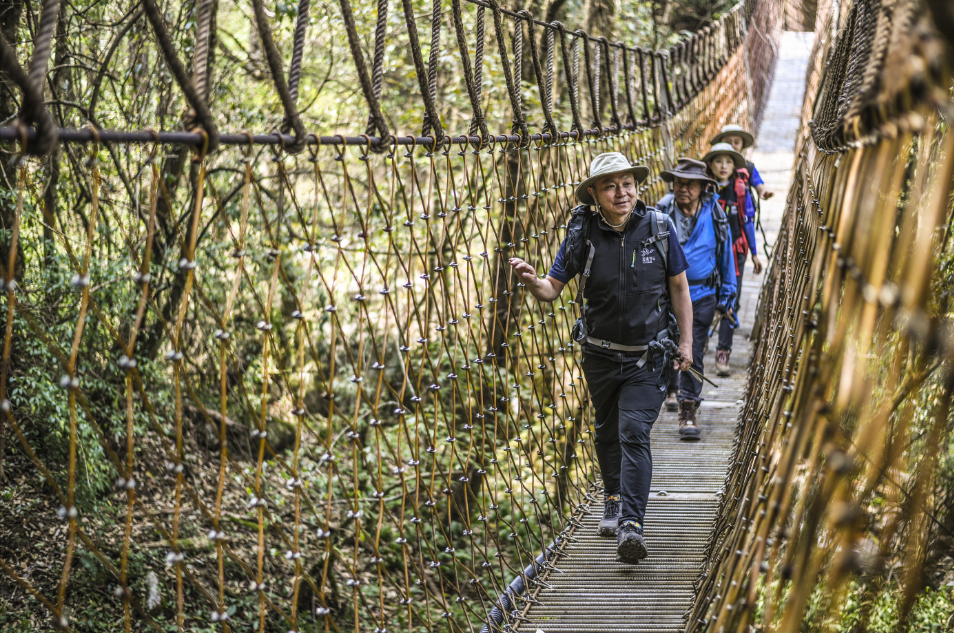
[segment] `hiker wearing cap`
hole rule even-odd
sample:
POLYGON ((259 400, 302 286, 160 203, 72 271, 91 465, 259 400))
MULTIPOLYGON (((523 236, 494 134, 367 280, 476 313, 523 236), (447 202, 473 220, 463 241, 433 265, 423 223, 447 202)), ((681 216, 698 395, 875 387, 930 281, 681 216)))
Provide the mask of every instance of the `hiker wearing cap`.
POLYGON ((678 240, 683 247, 689 265, 687 275, 692 303, 693 372, 681 371, 677 381, 670 382, 668 403, 668 408, 679 408, 679 438, 686 441, 696 441, 702 438, 696 415, 701 400, 703 381, 693 374, 704 375, 703 358, 709 330, 713 322, 717 304, 730 305, 728 299, 736 293, 735 267, 728 222, 716 196, 706 190, 716 184, 707 173, 706 163, 688 158, 680 158, 676 167, 661 173, 662 179, 672 184, 672 191, 657 203, 657 208, 671 218, 678 240), (676 402, 669 404, 674 394, 676 402))
POLYGON ((576 188, 576 196, 583 206, 575 208, 565 236, 547 276, 539 279, 533 266, 517 257, 510 260, 519 280, 538 301, 553 302, 570 280, 580 274, 577 302, 583 307, 572 335, 583 349, 582 366, 595 410, 595 447, 605 487, 604 515, 598 530, 601 536, 617 536, 617 553, 620 561, 633 564, 647 556, 642 527, 652 474, 650 432, 662 405, 669 373, 673 372, 676 343, 683 359, 677 368, 688 369, 692 359, 692 310, 686 272, 688 264, 668 218, 637 199, 638 184, 648 177, 649 168, 632 165, 621 153, 613 152, 598 155, 591 164, 589 177, 576 188))
POLYGON ((756 238, 756 205, 757 197, 768 199, 774 194, 767 190, 753 163, 744 159, 742 151, 754 144, 754 138, 739 125, 730 124, 723 127, 721 132, 712 139, 712 148, 704 159, 720 186, 720 199, 730 223, 736 260, 737 284, 737 295, 735 299, 735 319, 722 319, 719 325, 719 337, 715 355, 716 375, 728 376, 732 373, 729 364, 735 330, 738 324, 738 312, 741 302, 741 287, 746 257, 751 252, 754 274, 761 274, 763 266, 758 254, 756 238), (716 173, 714 161, 726 164, 730 158, 735 167, 729 180, 716 173))

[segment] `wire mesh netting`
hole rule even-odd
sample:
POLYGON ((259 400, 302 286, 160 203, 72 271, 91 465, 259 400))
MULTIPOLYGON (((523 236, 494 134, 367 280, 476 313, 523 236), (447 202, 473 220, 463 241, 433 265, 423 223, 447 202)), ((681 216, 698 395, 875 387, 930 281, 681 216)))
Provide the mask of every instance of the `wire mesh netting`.
MULTIPOLYGON (((22 118, 37 128, 7 131, 19 140, 7 262, 4 370, 0 382, 7 475, 13 510, 3 516, 2 581, 32 618, 42 608, 58 629, 426 631, 513 627, 519 623, 526 599, 506 589, 515 578, 533 589, 551 572, 599 478, 591 445, 586 395, 569 330, 579 311, 570 299, 546 306, 528 300, 506 262, 517 254, 545 271, 559 245, 577 185, 597 152, 616 150, 653 170, 640 195, 652 203, 664 193, 658 174, 678 155, 698 156, 721 125, 749 117, 742 6, 671 51, 628 49, 553 26, 530 55, 541 99, 534 110, 522 102, 524 47, 537 46, 531 16, 506 13, 492 2, 485 5, 495 19, 496 64, 507 69, 513 134, 490 136, 477 112, 467 138, 445 134, 421 65, 424 135, 395 138, 375 112, 380 73, 368 69, 369 136, 304 137, 295 119, 292 77, 280 93, 289 133, 252 147, 252 136, 219 134, 205 102, 202 77, 183 89, 197 129, 178 136, 122 131, 49 129, 37 109, 22 118), (43 203, 49 164, 27 155, 42 152, 51 134, 76 144, 59 158, 74 174, 59 190, 77 212, 53 216, 43 203), (174 139, 195 145, 192 155, 172 150, 174 139), (176 160, 183 178, 175 188, 167 170, 176 160), (554 75, 567 89, 560 96, 551 91, 554 75), (566 119, 549 119, 559 104, 566 119)), ((149 0, 143 7, 162 44, 162 17, 149 0)), ((208 18, 199 11, 198 39, 208 38, 208 18)))

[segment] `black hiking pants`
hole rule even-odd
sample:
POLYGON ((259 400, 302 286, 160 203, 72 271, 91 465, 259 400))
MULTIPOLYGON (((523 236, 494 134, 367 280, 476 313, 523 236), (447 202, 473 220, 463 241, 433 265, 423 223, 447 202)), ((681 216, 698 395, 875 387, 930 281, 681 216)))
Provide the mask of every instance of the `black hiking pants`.
POLYGON ((638 367, 639 356, 627 356, 584 345, 582 366, 595 410, 595 446, 606 493, 610 495, 620 494, 621 500, 620 524, 625 521, 636 521, 642 525, 649 493, 652 474, 652 460, 650 448, 650 433, 665 398, 666 376, 661 359, 648 358, 643 367, 638 367))
MULTIPOLYGON (((704 355, 709 329, 713 322, 717 300, 715 294, 697 300, 692 303, 693 315, 693 352, 692 368, 704 376, 704 355)), ((693 401, 702 400, 703 381, 697 379, 688 371, 674 372, 669 387, 669 392, 677 392, 678 401, 688 400, 693 401)))
MULTIPOLYGON (((730 327, 729 320, 724 317, 720 322, 717 350, 724 350, 731 351, 735 329, 730 327)), ((736 319, 740 318, 739 314, 742 284, 744 271, 744 259, 740 264, 740 271, 737 277, 737 292, 735 302, 733 306, 736 319)))

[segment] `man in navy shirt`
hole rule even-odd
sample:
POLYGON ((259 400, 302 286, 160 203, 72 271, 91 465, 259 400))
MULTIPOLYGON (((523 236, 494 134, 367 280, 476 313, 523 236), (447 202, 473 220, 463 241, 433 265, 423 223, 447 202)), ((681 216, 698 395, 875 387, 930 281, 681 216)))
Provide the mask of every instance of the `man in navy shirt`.
POLYGON ((642 527, 652 474, 650 433, 664 399, 670 371, 688 368, 692 361, 692 307, 686 273, 688 263, 669 219, 637 199, 637 185, 649 175, 649 168, 631 165, 621 153, 613 152, 598 155, 591 164, 590 175, 576 190, 576 197, 586 206, 576 209, 548 276, 540 279, 532 265, 516 257, 509 260, 518 278, 538 301, 553 302, 572 278, 581 274, 579 295, 585 301, 574 334, 583 347, 582 366, 595 409, 595 447, 605 487, 604 515, 598 532, 604 536, 617 535, 618 560, 633 564, 647 556, 642 527), (671 351, 677 337, 680 358, 673 362, 671 351))

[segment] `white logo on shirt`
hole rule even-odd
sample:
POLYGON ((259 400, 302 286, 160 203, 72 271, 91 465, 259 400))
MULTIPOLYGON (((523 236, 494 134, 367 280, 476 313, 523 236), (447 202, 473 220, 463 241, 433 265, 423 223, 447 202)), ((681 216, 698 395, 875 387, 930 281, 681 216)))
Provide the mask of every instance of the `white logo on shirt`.
POLYGON ((650 264, 655 262, 655 250, 651 247, 647 247, 642 249, 641 254, 642 259, 642 263, 646 264, 650 264))

